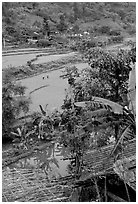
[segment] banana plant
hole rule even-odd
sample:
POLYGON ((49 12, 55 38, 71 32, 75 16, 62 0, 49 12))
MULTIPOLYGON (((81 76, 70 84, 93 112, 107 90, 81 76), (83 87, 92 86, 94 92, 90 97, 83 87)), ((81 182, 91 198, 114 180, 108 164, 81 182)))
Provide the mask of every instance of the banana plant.
POLYGON ((52 135, 51 133, 53 132, 53 120, 49 117, 47 109, 48 104, 46 104, 45 109, 41 106, 43 105, 39 105, 42 115, 41 119, 38 125, 39 133, 38 138, 41 139, 52 139, 52 135), (49 138, 50 136, 51 138, 49 138))
POLYGON ((11 132, 11 133, 13 137, 13 141, 11 141, 15 144, 17 144, 17 146, 15 146, 20 148, 23 147, 23 149, 28 149, 29 147, 29 136, 35 133, 35 130, 29 131, 28 133, 26 126, 22 126, 21 128, 17 128, 17 132, 11 132))
POLYGON ((136 112, 135 105, 135 97, 136 93, 135 88, 135 65, 131 65, 132 69, 132 71, 130 72, 128 93, 129 106, 125 107, 117 103, 103 98, 97 97, 93 97, 91 101, 76 102, 75 105, 77 107, 86 108, 90 106, 96 109, 95 111, 89 112, 90 118, 91 116, 91 121, 82 128, 86 130, 92 131, 94 126, 97 126, 97 129, 101 127, 105 127, 105 128, 111 125, 111 124, 118 125, 114 127, 121 127, 119 132, 118 130, 117 134, 116 143, 111 153, 112 156, 114 152, 115 152, 117 148, 124 140, 128 140, 128 141, 133 138, 135 138, 136 130, 136 125, 135 116, 136 112))

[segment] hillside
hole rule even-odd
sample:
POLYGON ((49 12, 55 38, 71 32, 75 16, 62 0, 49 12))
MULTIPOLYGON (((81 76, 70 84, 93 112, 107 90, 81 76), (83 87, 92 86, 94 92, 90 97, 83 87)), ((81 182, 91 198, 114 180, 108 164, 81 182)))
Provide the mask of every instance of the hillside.
POLYGON ((42 34, 43 36, 44 30, 44 17, 51 32, 52 31, 57 31, 61 33, 68 33, 72 27, 74 28, 70 31, 76 32, 78 31, 81 32, 87 31, 98 35, 105 32, 108 32, 108 29, 115 30, 119 31, 124 36, 130 37, 131 35, 135 35, 136 13, 136 6, 135 2, 123 2, 119 3, 113 2, 85 2, 87 3, 81 2, 78 3, 74 2, 40 2, 42 3, 34 2, 2 2, 2 31, 4 36, 8 36, 8 38, 16 41, 20 41, 24 36, 29 35, 34 31, 42 34), (101 27, 105 26, 107 31, 103 31, 101 27))

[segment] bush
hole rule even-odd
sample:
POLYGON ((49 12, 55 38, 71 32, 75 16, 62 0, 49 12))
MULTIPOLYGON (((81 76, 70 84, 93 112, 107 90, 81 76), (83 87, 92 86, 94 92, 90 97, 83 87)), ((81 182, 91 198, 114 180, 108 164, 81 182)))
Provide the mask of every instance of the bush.
POLYGON ((37 43, 38 47, 47 47, 51 45, 51 42, 49 40, 45 39, 40 39, 40 41, 39 39, 37 43))
POLYGON ((68 44, 68 46, 71 50, 76 51, 77 51, 77 45, 75 40, 70 40, 68 44))
POLYGON ((110 27, 108 26, 100 26, 102 27, 98 28, 98 32, 104 34, 109 34, 110 32, 110 27))
POLYGON ((123 36, 113 36, 109 38, 109 43, 119 43, 123 42, 123 36))
POLYGON ((122 33, 118 30, 111 30, 109 34, 113 36, 118 36, 122 33))
POLYGON ((97 42, 95 40, 91 39, 82 39, 84 40, 80 40, 77 44, 77 46, 78 50, 83 51, 84 51, 97 46, 97 42))
POLYGON ((129 35, 133 35, 136 34, 136 29, 137 28, 133 27, 129 30, 128 31, 129 35))
POLYGON ((3 75, 2 88, 2 138, 8 138, 10 137, 10 133, 12 129, 12 126, 16 120, 20 113, 27 113, 29 110, 29 100, 24 96, 25 92, 25 87, 18 84, 14 81, 14 78, 11 69, 4 71, 3 75))

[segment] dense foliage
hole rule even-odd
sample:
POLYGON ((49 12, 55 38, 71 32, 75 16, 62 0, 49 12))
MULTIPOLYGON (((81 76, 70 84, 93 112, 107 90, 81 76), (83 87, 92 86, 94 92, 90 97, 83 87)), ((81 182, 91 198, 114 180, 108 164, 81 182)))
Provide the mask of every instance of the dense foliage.
POLYGON ((135 62, 134 58, 135 54, 134 54, 132 59, 132 53, 134 53, 135 48, 132 48, 131 51, 120 50, 118 53, 115 53, 111 54, 111 53, 100 48, 92 48, 85 52, 85 59, 87 59, 89 64, 91 68, 87 69, 83 71, 81 79, 76 83, 75 90, 76 93, 75 98, 78 101, 86 100, 90 100, 92 96, 98 96, 119 102, 126 102, 127 86, 128 79, 129 77, 129 73, 131 69, 130 62, 135 62))
MULTIPOLYGON (((87 57, 90 65, 89 69, 83 71, 82 74, 76 74, 77 70, 73 67, 71 70, 67 69, 67 74, 65 74, 68 78, 71 89, 65 101, 64 107, 66 116, 68 119, 67 123, 69 128, 62 137, 73 150, 75 151, 77 180, 83 171, 87 171, 83 165, 82 157, 85 153, 86 149, 93 149, 110 144, 111 143, 115 145, 109 157, 114 156, 117 160, 119 152, 123 151, 124 142, 128 142, 136 137, 136 129, 135 112, 133 107, 135 107, 135 82, 130 80, 129 72, 134 81, 135 69, 135 65, 132 64, 136 62, 135 55, 135 48, 133 48, 128 52, 121 50, 115 56, 100 49, 89 49, 85 56, 87 57), (128 94, 130 91, 133 98, 133 102, 128 98, 128 94), (75 79, 78 75, 81 77, 79 81, 75 79), (128 78, 129 80, 129 86, 132 87, 128 89, 128 78), (133 104, 130 110, 130 104, 133 104), (81 101, 79 102, 74 102, 75 101, 81 101)), ((86 185, 82 178, 82 182, 85 186, 81 192, 76 190, 74 193, 73 201, 80 201, 84 193, 88 193, 90 189, 93 195, 94 191, 98 196, 94 198, 104 202, 106 199, 105 195, 102 195, 102 187, 101 182, 98 184, 90 184, 89 178, 86 185)), ((83 198, 85 200, 90 202, 90 198, 83 198)), ((96 179, 99 180, 100 176, 96 179)), ((113 183, 115 185, 114 180, 113 183)))
POLYGON ((3 75, 2 88, 2 134, 3 138, 6 137, 10 137, 10 133, 12 129, 12 126, 16 120, 18 116, 22 113, 27 113, 29 109, 29 100, 25 98, 24 94, 26 88, 15 82, 13 75, 11 74, 9 70, 8 71, 4 71, 3 75))
MULTIPOLYGON (((53 144, 58 143, 67 157, 65 159, 70 160, 69 171, 74 178, 78 186, 74 189, 69 201, 107 201, 107 186, 114 185, 118 186, 122 184, 120 180, 114 176, 105 174, 101 176, 94 177, 82 182, 78 180, 83 178, 84 174, 93 171, 84 164, 83 157, 89 150, 98 150, 102 147, 112 144, 115 144, 109 157, 113 156, 115 160, 118 158, 118 152, 122 152, 124 143, 134 139, 136 135, 135 88, 135 75, 136 47, 131 44, 131 49, 127 50, 121 49, 116 52, 111 52, 106 49, 108 44, 122 43, 124 33, 128 35, 135 33, 135 3, 126 2, 122 3, 83 2, 79 3, 74 2, 46 3, 41 4, 39 3, 24 2, 17 3, 3 2, 3 36, 11 37, 15 40, 24 41, 31 35, 29 33, 36 31, 40 34, 37 45, 41 47, 45 47, 50 46, 53 42, 61 45, 70 43, 69 47, 81 53, 84 61, 88 62, 89 67, 80 72, 75 66, 66 68, 65 71, 61 77, 68 79, 69 88, 62 108, 62 112, 57 111, 50 113, 40 105, 41 114, 35 113, 31 118, 31 122, 20 128, 17 125, 17 131, 12 130, 18 116, 23 113, 27 113, 29 109, 29 101, 24 97, 25 88, 15 82, 12 75, 12 71, 4 71, 3 77, 2 98, 2 116, 3 138, 7 137, 11 134, 14 138, 13 143, 17 143, 14 148, 22 151, 25 149, 29 150, 32 146, 32 142, 41 140, 53 144), (34 18, 31 23, 27 24, 27 17, 34 18), (50 36, 52 32, 56 34, 52 39, 50 36), (20 20, 16 22, 18 16, 20 20), (67 148, 69 153, 65 152, 67 148), (102 191, 105 187, 105 192, 102 191)), ((28 64, 31 69, 33 67, 30 60, 28 64)), ((52 64, 50 68, 54 66, 57 68, 57 64, 52 64)), ((130 196, 125 192, 128 200, 130 196)))
POLYGON ((76 33, 82 33, 87 31, 93 35, 98 36, 104 35, 111 36, 110 42, 122 42, 122 36, 135 34, 135 2, 119 2, 114 5, 114 4, 110 2, 104 3, 106 2, 85 2, 56 2, 52 3, 48 2, 41 3, 27 2, 2 2, 3 37, 7 37, 9 41, 26 42, 26 38, 27 39, 34 36, 34 32, 39 33, 39 38, 44 38, 47 34, 48 38, 51 33, 57 32, 69 34, 76 33))
MULTIPOLYGON (((7 115, 12 113, 10 117, 11 122, 15 120, 16 117, 26 103, 26 101, 16 101, 13 96, 17 94, 24 96, 24 87, 18 86, 14 84, 9 75, 5 75, 3 79, 3 117, 4 127, 7 132, 5 134, 11 133, 15 138, 13 142, 18 141, 15 152, 16 154, 25 149, 30 149, 32 146, 32 141, 39 140, 46 141, 44 142, 53 141, 51 144, 57 143, 62 146, 62 153, 64 152, 66 156, 65 159, 70 160, 69 171, 74 178, 79 188, 74 189, 70 197, 70 201, 93 201, 91 200, 103 201, 107 201, 107 189, 103 194, 103 185, 106 190, 110 182, 110 186, 121 185, 122 181, 114 179, 114 177, 103 175, 104 179, 99 176, 91 178, 91 182, 88 180, 80 182, 78 180, 83 178, 83 175, 92 171, 84 164, 84 156, 88 150, 97 150, 109 144, 115 144, 109 157, 114 156, 115 160, 118 158, 118 154, 123 148, 124 142, 134 139, 136 134, 136 127, 135 116, 132 105, 130 110, 130 101, 128 99, 128 91, 131 91, 131 85, 128 89, 129 74, 135 67, 136 56, 135 47, 128 51, 121 50, 116 54, 112 54, 103 50, 98 48, 88 49, 84 57, 89 63, 89 68, 79 72, 75 66, 67 67, 62 77, 68 79, 69 88, 62 109, 64 110, 61 112, 56 111, 49 114, 40 104, 41 114, 35 114, 30 124, 30 129, 25 126, 17 129, 17 131, 13 132, 11 127, 12 123, 6 123, 6 118, 9 119, 7 115), (10 110, 7 114, 7 106, 10 110), (104 183, 107 178, 107 185, 104 183)), ((133 82, 133 87, 135 90, 135 85, 133 82)), ((23 111, 27 111, 27 106, 23 111)))

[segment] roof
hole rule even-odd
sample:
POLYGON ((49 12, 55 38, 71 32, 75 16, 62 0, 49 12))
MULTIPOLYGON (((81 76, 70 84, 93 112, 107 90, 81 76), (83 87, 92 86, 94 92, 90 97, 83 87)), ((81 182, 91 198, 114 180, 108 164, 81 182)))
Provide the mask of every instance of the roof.
MULTIPOLYGON (((123 148, 121 152, 119 153, 117 159, 114 156, 110 157, 111 152, 114 146, 115 145, 111 145, 101 148, 100 149, 87 152, 83 159, 84 160, 84 164, 87 168, 87 169, 80 178, 77 182, 83 182, 90 178, 94 176, 103 175, 106 173, 113 171, 113 169, 115 162, 120 160, 123 164, 123 159, 126 158, 132 160, 132 156, 133 157, 133 161, 130 166, 131 166, 131 170, 133 168, 134 172, 136 169, 135 161, 136 149, 136 140, 134 139, 130 141, 125 143, 123 148)), ((133 182, 133 189, 135 189, 135 182, 134 180, 133 182)), ((133 176, 133 181, 134 179, 134 177, 133 176)), ((129 183, 128 184, 129 186, 129 183)))
POLYGON ((113 168, 116 174, 118 174, 120 178, 126 182, 132 189, 136 191, 136 157, 135 155, 128 158, 126 158, 119 160, 118 160, 114 163, 113 168))
MULTIPOLYGON (((14 168, 4 167, 2 174, 2 196, 3 202, 7 202, 18 201, 26 202, 30 201, 35 202, 54 201, 67 202, 70 195, 65 196, 64 192, 64 188, 67 188, 68 193, 73 184, 67 185, 66 183, 72 180, 72 183, 74 183, 75 180, 72 175, 58 180, 54 180, 50 182, 46 177, 46 175, 43 170, 39 168, 35 169, 27 169, 17 168, 19 169, 14 168), (67 181, 64 184, 64 180, 67 181)), ((115 145, 110 145, 97 150, 89 151, 84 157, 84 163, 89 171, 85 171, 80 179, 75 183, 83 182, 92 177, 96 175, 101 175, 109 172, 114 170, 120 177, 120 178, 124 179, 125 174, 125 180, 135 191, 136 187, 136 157, 135 159, 136 151, 136 140, 134 139, 124 144, 124 148, 122 149, 122 153, 119 153, 116 163, 115 158, 109 156, 114 146, 115 145), (119 169, 123 166, 123 171, 119 169)))
POLYGON ((50 202, 57 201, 61 202, 65 202, 68 200, 68 196, 64 196, 64 189, 62 185, 57 183, 51 182, 46 178, 46 175, 42 169, 25 169, 19 168, 21 169, 11 168, 5 168, 2 173, 2 201, 5 202, 43 202, 45 201, 50 202))

